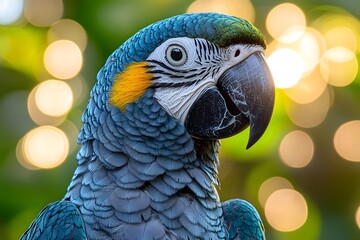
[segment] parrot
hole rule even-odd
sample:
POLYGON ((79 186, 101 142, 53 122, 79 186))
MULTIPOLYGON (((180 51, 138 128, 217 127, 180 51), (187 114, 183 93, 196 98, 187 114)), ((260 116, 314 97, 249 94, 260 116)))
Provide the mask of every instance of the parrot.
POLYGON ((111 54, 97 75, 97 80, 90 94, 90 98, 82 117, 83 124, 78 137, 79 150, 76 156, 77 166, 63 199, 50 204, 44 208, 21 237, 22 240, 33 239, 181 239, 230 239, 253 240, 265 239, 263 223, 256 209, 247 201, 238 198, 221 202, 217 189, 220 185, 218 176, 220 140, 237 134, 250 127, 247 149, 259 140, 267 128, 272 115, 275 96, 274 83, 264 55, 266 44, 264 34, 245 19, 223 14, 207 12, 203 13, 187 13, 160 20, 138 31, 111 54))

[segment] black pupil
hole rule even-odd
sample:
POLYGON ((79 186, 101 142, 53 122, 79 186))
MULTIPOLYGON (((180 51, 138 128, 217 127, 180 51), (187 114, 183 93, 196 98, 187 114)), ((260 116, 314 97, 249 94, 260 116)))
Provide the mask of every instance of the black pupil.
POLYGON ((182 59, 183 55, 182 51, 178 48, 175 48, 171 50, 171 58, 175 61, 180 61, 182 59))

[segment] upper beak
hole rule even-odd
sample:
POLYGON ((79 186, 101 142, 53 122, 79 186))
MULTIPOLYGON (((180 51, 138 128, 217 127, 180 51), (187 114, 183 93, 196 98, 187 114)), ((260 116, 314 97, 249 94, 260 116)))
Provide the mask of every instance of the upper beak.
POLYGON ((247 146, 249 149, 263 135, 269 123, 273 111, 275 91, 271 74, 262 53, 256 52, 246 59, 225 71, 220 77, 216 86, 209 88, 194 104, 191 108, 185 124, 190 134, 195 137, 209 139, 217 139, 232 136, 240 132, 250 125, 250 134, 247 146))
POLYGON ((219 89, 223 90, 223 95, 229 96, 232 102, 249 121, 250 127, 250 134, 247 146, 247 150, 249 148, 258 141, 265 131, 270 121, 272 115, 274 104, 275 93, 273 80, 269 69, 262 54, 258 52, 251 55, 242 62, 229 69, 221 75, 218 84, 219 89))

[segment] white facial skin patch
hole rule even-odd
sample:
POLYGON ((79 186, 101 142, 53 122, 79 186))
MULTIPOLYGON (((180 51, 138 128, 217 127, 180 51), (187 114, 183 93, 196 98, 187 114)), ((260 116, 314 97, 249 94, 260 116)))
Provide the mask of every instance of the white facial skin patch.
POLYGON ((184 124, 189 111, 194 102, 211 86, 216 86, 218 79, 226 70, 239 63, 255 52, 264 52, 263 48, 259 46, 240 44, 232 45, 225 48, 220 48, 214 44, 204 39, 193 39, 184 37, 182 38, 175 38, 169 39, 163 43, 152 52, 147 59, 151 67, 150 72, 155 76, 152 85, 155 89, 155 97, 162 107, 171 115, 184 124))

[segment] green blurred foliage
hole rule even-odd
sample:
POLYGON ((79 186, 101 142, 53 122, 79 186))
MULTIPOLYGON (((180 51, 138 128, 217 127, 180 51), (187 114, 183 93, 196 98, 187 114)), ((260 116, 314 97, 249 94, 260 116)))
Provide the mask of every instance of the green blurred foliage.
MULTIPOLYGON (((282 176, 290 180, 296 189, 302 193, 308 201, 309 211, 308 222, 300 229, 291 233, 283 233, 275 231, 265 222, 268 239, 359 239, 360 233, 354 221, 355 210, 360 204, 360 164, 341 160, 333 148, 333 135, 337 128, 344 122, 360 118, 360 74, 350 86, 343 88, 333 88, 333 95, 337 97, 324 122, 317 127, 305 130, 312 136, 316 146, 314 159, 307 167, 299 169, 290 168, 281 163, 278 153, 278 146, 283 136, 291 130, 299 128, 291 123, 284 110, 287 98, 281 91, 277 91, 276 105, 272 121, 263 138, 250 150, 245 150, 248 135, 248 131, 222 142, 220 177, 221 183, 220 193, 222 200, 239 197, 249 200, 258 208, 263 220, 265 219, 257 198, 258 190, 262 182, 271 176, 282 176)), ((0 58, 0 218, 0 239, 17 239, 28 226, 42 208, 49 203, 62 198, 70 181, 76 166, 75 156, 76 151, 72 152, 65 163, 55 169, 32 171, 26 169, 19 164, 15 156, 17 142, 24 134, 35 126, 27 112, 27 95, 38 83, 38 77, 44 74, 42 57, 47 44, 47 28, 39 28, 23 22, 18 26, 0 26, 0 53, 4 53, 0 58)), ((127 39, 140 29, 158 20, 178 14, 184 13, 192 0, 147 0, 117 1, 113 0, 91 1, 80 0, 76 1, 64 0, 65 12, 63 18, 73 19, 82 25, 88 34, 88 45, 84 55, 84 64, 81 74, 91 87, 94 83, 96 74, 110 54, 127 39)), ((302 8, 310 20, 327 9, 319 6, 331 4, 340 5, 360 18, 360 5, 353 0, 341 1, 333 0, 301 1, 292 1, 302 8)), ((283 1, 267 1, 253 0, 256 11, 256 25, 265 33, 265 18, 270 9, 283 1)), ((86 106, 86 99, 70 111, 68 118, 80 126, 80 114, 86 106)))

